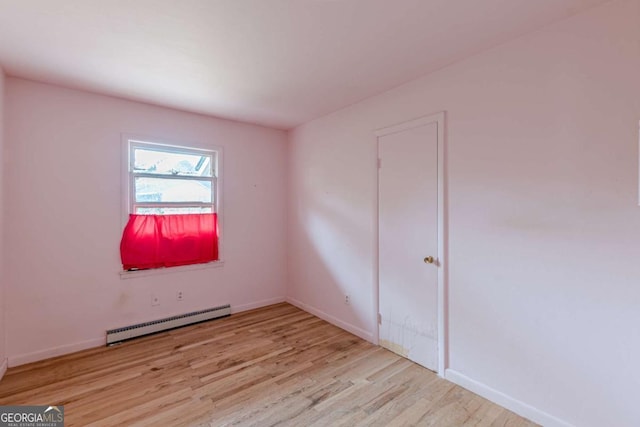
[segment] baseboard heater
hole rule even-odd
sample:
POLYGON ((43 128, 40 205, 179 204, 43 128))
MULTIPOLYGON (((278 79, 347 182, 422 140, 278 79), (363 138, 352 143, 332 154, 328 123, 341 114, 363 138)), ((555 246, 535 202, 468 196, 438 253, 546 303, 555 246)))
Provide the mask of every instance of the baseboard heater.
POLYGON ((110 345, 142 336, 177 328, 231 315, 231 309, 229 304, 221 306, 162 319, 119 328, 106 331, 107 341, 107 345, 110 345))

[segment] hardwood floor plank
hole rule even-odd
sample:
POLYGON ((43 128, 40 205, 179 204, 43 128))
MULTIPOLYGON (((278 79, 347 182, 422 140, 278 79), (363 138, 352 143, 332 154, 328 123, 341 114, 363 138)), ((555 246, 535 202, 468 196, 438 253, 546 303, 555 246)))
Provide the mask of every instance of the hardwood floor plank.
POLYGON ((0 404, 64 404, 66 426, 292 426, 427 426, 528 427, 534 424, 472 393, 442 379, 433 373, 380 347, 375 346, 289 304, 281 303, 216 320, 141 338, 110 347, 89 350, 9 369, 0 384, 0 404))

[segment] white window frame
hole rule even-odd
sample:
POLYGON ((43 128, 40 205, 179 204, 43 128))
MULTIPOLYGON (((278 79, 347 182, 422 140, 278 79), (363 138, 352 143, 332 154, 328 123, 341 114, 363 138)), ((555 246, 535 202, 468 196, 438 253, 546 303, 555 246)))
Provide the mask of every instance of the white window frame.
POLYGON ((206 150, 184 147, 172 146, 129 139, 129 213, 135 213, 138 207, 142 208, 165 207, 171 208, 190 207, 202 208, 203 207, 210 207, 213 213, 217 213, 216 193, 217 195, 217 152, 212 150, 206 150), (175 180, 211 181, 211 202, 192 202, 188 203, 180 202, 137 202, 135 199, 135 177, 175 180), (162 174, 136 172, 133 168, 133 162, 135 150, 140 148, 147 149, 159 152, 182 154, 188 154, 210 156, 211 160, 212 177, 208 177, 184 175, 177 175, 173 176, 162 174))
POLYGON ((135 182, 134 176, 173 179, 164 175, 138 173, 134 174, 132 165, 134 149, 138 147, 151 148, 155 150, 187 154, 204 154, 212 156, 212 177, 195 177, 184 175, 178 175, 175 179, 192 179, 196 180, 211 179, 212 185, 212 203, 194 203, 164 202, 156 205, 175 207, 188 206, 212 206, 213 212, 217 213, 218 223, 218 260, 207 263, 182 266, 134 271, 120 271, 121 278, 128 278, 216 267, 220 267, 224 264, 223 225, 223 148, 219 146, 209 146, 203 147, 199 144, 188 143, 180 144, 160 138, 126 134, 122 134, 122 220, 121 229, 124 230, 129 218, 130 213, 134 213, 135 206, 145 205, 149 206, 155 203, 139 203, 134 200, 135 194, 134 188, 135 182))

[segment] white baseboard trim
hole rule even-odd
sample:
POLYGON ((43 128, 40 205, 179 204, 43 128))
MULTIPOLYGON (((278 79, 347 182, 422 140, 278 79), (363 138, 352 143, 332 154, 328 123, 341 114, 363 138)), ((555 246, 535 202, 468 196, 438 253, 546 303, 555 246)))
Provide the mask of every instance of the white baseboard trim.
POLYGON ((4 359, 0 365, 0 379, 1 381, 8 368, 8 360, 9 359, 5 358, 4 359))
MULTIPOLYGON (((50 358, 68 354, 87 349, 106 345, 106 336, 89 340, 38 351, 30 353, 17 355, 13 356, 9 356, 7 363, 8 367, 13 367, 43 360, 50 358)), ((262 307, 279 303, 285 302, 286 298, 284 296, 274 298, 231 307, 232 313, 236 313, 262 307)))
POLYGON ((283 296, 260 301, 244 304, 239 305, 231 306, 231 310, 232 314, 250 310, 267 306, 284 302, 286 301, 286 297, 283 296))
POLYGON ((330 323, 355 335, 365 340, 373 343, 373 333, 365 330, 343 321, 321 310, 316 308, 290 297, 286 297, 286 301, 291 304, 330 323))
POLYGON ((25 354, 9 356, 8 361, 8 366, 13 367, 46 359, 68 354, 87 349, 106 345, 106 336, 76 343, 69 344, 25 354))
POLYGON ((484 384, 474 380, 452 369, 446 369, 444 378, 483 397, 503 407, 508 409, 521 416, 546 427, 572 427, 572 425, 564 421, 534 407, 513 398, 484 384))

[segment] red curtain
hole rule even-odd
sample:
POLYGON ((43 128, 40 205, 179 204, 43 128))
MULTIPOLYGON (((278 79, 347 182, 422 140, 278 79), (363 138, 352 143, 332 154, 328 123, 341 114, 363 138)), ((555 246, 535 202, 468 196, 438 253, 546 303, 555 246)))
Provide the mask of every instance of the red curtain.
POLYGON ((210 262, 218 259, 218 243, 217 214, 207 214, 146 215, 131 214, 123 233, 120 249, 122 262, 124 270, 157 268, 210 262))

